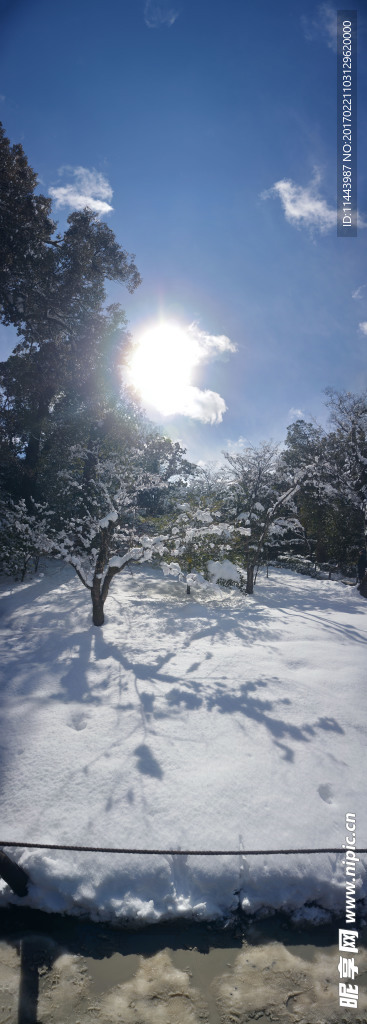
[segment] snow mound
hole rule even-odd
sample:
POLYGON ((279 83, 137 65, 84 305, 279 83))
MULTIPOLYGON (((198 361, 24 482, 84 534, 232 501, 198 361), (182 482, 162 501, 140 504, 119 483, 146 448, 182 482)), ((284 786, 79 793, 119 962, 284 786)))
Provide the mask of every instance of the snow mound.
POLYGON ((226 559, 222 561, 214 561, 212 560, 208 562, 208 572, 211 579, 215 582, 219 579, 227 581, 232 581, 238 584, 240 583, 240 572, 230 560, 226 559))

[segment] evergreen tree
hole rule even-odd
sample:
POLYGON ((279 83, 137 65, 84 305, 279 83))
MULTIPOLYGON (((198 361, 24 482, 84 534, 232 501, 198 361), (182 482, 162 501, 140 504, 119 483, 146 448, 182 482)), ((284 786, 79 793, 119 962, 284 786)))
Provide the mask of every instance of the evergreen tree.
POLYGON ((118 303, 105 308, 107 280, 121 281, 132 292, 141 280, 133 259, 119 245, 112 231, 90 210, 73 213, 68 219, 68 228, 63 237, 51 238, 56 226, 49 220, 50 200, 34 195, 37 180, 20 146, 11 147, 2 131, 0 150, 2 188, 0 210, 3 232, 0 252, 3 270, 0 279, 0 311, 2 322, 14 324, 22 338, 9 359, 0 365, 2 447, 6 453, 7 471, 6 478, 15 495, 40 497, 37 487, 40 460, 46 433, 50 439, 50 425, 62 409, 63 416, 83 411, 88 403, 101 405, 102 394, 115 392, 119 379, 118 364, 125 335, 126 317, 118 303))
POLYGON ((335 469, 338 476, 338 486, 341 494, 360 514, 363 521, 362 528, 364 541, 367 541, 367 392, 357 395, 345 391, 339 392, 331 388, 326 388, 327 404, 331 411, 330 416, 331 422, 336 425, 336 430, 330 433, 330 456, 334 461, 335 469))
POLYGON ((363 418, 363 400, 354 396, 342 396, 330 391, 330 398, 338 411, 339 422, 336 430, 324 431, 312 424, 299 421, 289 427, 282 459, 286 467, 298 467, 304 471, 304 478, 296 496, 297 513, 304 529, 310 558, 318 562, 338 563, 345 571, 354 559, 363 537, 364 496, 363 477, 363 430, 360 423, 363 418), (357 407, 359 426, 359 454, 353 449, 353 425, 349 419, 353 409, 355 416, 357 407))
POLYGON ((271 442, 266 442, 257 447, 245 447, 238 454, 224 453, 230 468, 228 483, 228 496, 225 500, 230 521, 247 528, 247 533, 233 546, 232 557, 243 566, 246 572, 246 593, 252 594, 259 566, 267 560, 269 548, 272 554, 283 542, 297 544, 303 541, 303 530, 298 518, 294 499, 302 480, 304 471, 291 468, 286 473, 278 454, 278 447, 271 442))
POLYGON ((20 144, 11 146, 0 122, 0 318, 5 325, 13 324, 21 331, 25 323, 24 318, 28 305, 34 301, 33 290, 41 285, 43 276, 53 264, 54 246, 52 239, 55 229, 55 223, 50 219, 51 199, 35 194, 37 183, 37 176, 30 166, 20 144))

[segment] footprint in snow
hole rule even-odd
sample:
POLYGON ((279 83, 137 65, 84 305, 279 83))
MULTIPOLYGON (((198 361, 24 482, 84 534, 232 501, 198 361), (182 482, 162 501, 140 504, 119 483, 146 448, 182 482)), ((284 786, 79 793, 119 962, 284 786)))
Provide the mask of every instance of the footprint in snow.
POLYGON ((81 713, 76 713, 71 716, 69 727, 77 731, 80 731, 86 728, 88 723, 88 720, 85 714, 81 713))
POLYGON ((333 800, 333 795, 334 795, 332 787, 330 784, 323 784, 318 787, 318 792, 322 800, 327 803, 331 804, 333 800))

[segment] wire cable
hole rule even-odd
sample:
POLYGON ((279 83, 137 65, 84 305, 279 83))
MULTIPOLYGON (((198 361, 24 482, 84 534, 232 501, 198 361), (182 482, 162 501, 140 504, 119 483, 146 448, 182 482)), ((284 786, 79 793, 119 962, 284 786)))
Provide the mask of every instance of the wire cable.
MULTIPOLYGON (((0 847, 55 850, 75 852, 83 852, 117 854, 146 855, 206 856, 262 856, 312 854, 345 854, 345 850, 340 847, 313 848, 253 850, 249 849, 231 850, 206 850, 184 849, 153 849, 102 847, 43 843, 16 842, 0 840, 0 847)), ((367 848, 355 848, 355 853, 367 854, 367 848)))

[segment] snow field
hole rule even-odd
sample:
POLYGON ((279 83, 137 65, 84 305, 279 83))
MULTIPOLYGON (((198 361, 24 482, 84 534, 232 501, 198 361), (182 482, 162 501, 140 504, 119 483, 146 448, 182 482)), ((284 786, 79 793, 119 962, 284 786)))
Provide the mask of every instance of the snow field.
MULTIPOLYGON (((345 840, 345 813, 356 813, 357 846, 367 846, 367 817, 364 791, 366 703, 365 677, 366 607, 356 590, 331 581, 315 581, 281 569, 260 576, 252 598, 215 587, 186 596, 185 585, 146 567, 115 577, 106 606, 106 624, 100 628, 91 625, 91 600, 70 567, 52 562, 44 576, 2 591, 0 609, 3 640, 1 706, 1 840, 152 849, 235 850, 340 847, 345 840)), ((38 907, 124 922, 145 922, 180 916, 212 917, 228 915, 239 904, 249 912, 281 907, 314 921, 345 906, 345 877, 340 854, 214 857, 99 854, 44 850, 11 850, 6 851, 26 868, 32 881, 26 902, 38 907)), ((357 865, 358 895, 362 893, 365 857, 357 865)), ((1 901, 19 902, 3 882, 0 892, 1 901)))

